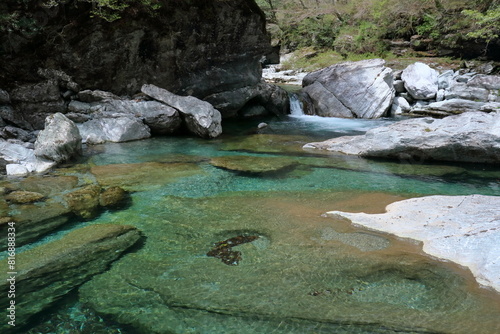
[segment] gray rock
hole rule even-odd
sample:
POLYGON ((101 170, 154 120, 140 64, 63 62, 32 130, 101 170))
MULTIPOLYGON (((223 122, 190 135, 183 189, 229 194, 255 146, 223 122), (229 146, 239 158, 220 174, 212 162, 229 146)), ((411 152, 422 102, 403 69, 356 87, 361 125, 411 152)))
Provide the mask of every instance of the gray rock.
POLYGON ((402 80, 404 81, 406 89, 413 98, 417 100, 427 100, 435 98, 438 90, 438 72, 423 63, 417 62, 410 65, 402 72, 402 80))
POLYGON ((404 81, 400 80, 395 80, 394 82, 394 86, 396 93, 402 93, 406 91, 406 89, 404 85, 404 81))
POLYGON ((406 113, 410 111, 411 107, 407 100, 405 98, 401 97, 396 97, 393 102, 393 104, 391 108, 391 115, 399 115, 403 113, 406 113))
POLYGON ((390 109, 395 93, 393 82, 392 70, 384 66, 386 61, 379 59, 374 59, 355 62, 349 62, 333 65, 324 69, 310 73, 303 80, 303 91, 309 95, 313 102, 317 114, 341 117, 375 118, 383 116, 390 109))
MULTIPOLYGON (((127 249, 136 243, 140 238, 140 234, 135 228, 125 225, 102 224, 89 226, 73 231, 57 240, 16 255, 16 295, 23 297, 16 299, 16 324, 26 324, 29 318, 48 308, 70 291, 85 282, 94 275, 102 272, 127 249)), ((0 266, 4 272, 9 272, 7 258, 1 262, 0 266)), ((10 282, 3 279, 0 285, 3 290, 7 292, 10 282)), ((9 326, 5 320, 0 326, 3 333, 9 326)))
POLYGON ((37 74, 46 79, 56 81, 60 86, 70 90, 77 94, 80 90, 80 86, 73 81, 72 77, 67 74, 62 70, 50 69, 45 69, 39 68, 37 74))
POLYGON ((45 129, 40 132, 35 143, 35 155, 40 158, 51 160, 59 163, 65 161, 82 154, 82 139, 78 129, 74 123, 61 113, 57 113, 46 118, 45 129))
POLYGON ((410 199, 392 203, 386 207, 386 213, 380 214, 351 213, 332 211, 326 214, 331 217, 341 216, 351 220, 353 224, 380 231, 391 233, 404 238, 409 238, 423 242, 423 251, 435 257, 451 261, 469 268, 480 284, 491 287, 500 292, 500 239, 500 218, 499 213, 500 197, 494 196, 471 195, 469 196, 432 196, 410 199))
POLYGON ((216 109, 220 111, 223 118, 232 117, 236 115, 249 101, 254 104, 261 104, 269 112, 278 115, 286 114, 289 110, 289 102, 288 93, 283 89, 278 86, 262 82, 257 85, 244 87, 228 91, 226 91, 210 95, 203 99, 213 105, 216 109))
POLYGON ((447 70, 438 76, 438 89, 446 89, 450 87, 453 80, 454 75, 455 75, 453 70, 447 70))
POLYGON ((9 104, 10 102, 10 97, 7 91, 0 89, 0 104, 9 104))
POLYGON ((0 137, 4 139, 17 139, 23 142, 34 142, 36 138, 34 134, 23 129, 7 125, 0 129, 0 137))
POLYGON ((436 96, 436 102, 439 102, 444 100, 445 99, 445 95, 446 93, 444 89, 439 89, 436 96))
POLYGON ((191 132, 205 138, 214 138, 218 136, 222 133, 221 120, 221 113, 213 107, 210 103, 198 99, 192 96, 182 96, 176 95, 164 89, 148 84, 142 86, 141 91, 145 94, 176 109, 181 113, 188 128, 191 132))
POLYGON ((22 114, 25 120, 27 120, 30 125, 33 129, 42 130, 44 127, 46 117, 47 117, 55 113, 66 113, 67 109, 67 103, 61 99, 57 101, 41 102, 36 103, 24 102, 16 103, 14 107, 16 112, 22 114))
POLYGON ((82 102, 90 103, 93 102, 99 102, 109 100, 120 100, 121 98, 114 94, 106 91, 98 90, 83 90, 85 91, 80 91, 77 96, 77 99, 82 102))
POLYGON ((495 103, 491 104, 486 102, 481 102, 469 100, 461 99, 451 99, 432 103, 425 105, 420 104, 413 107, 411 112, 417 114, 443 116, 453 115, 462 113, 467 112, 479 111, 483 111, 483 108, 486 104, 486 110, 493 111, 495 107, 495 103))
POLYGON ((432 160, 469 162, 500 163, 500 133, 497 128, 500 123, 500 112, 487 113, 481 112, 468 112, 460 115, 452 116, 441 119, 423 118, 405 120, 367 131, 365 135, 355 136, 347 136, 331 139, 324 142, 307 144, 303 148, 313 148, 366 157, 378 157, 400 159, 405 159, 417 157, 421 160, 432 160))
POLYGON ((134 108, 139 117, 143 119, 145 124, 150 128, 152 133, 164 135, 176 133, 182 124, 182 120, 177 110, 165 104, 154 101, 144 101, 132 103, 134 108))
POLYGON ((122 142, 148 138, 150 137, 150 129, 141 121, 135 118, 123 116, 124 117, 110 118, 103 118, 93 119, 81 124, 77 124, 83 142, 89 144, 97 144, 109 141, 114 142, 122 142))
POLYGON ((92 104, 75 100, 74 100, 69 103, 68 108, 68 112, 83 114, 88 114, 94 111, 92 109, 93 105, 92 104))
POLYGON ((32 130, 34 129, 32 125, 25 119, 23 114, 20 113, 15 111, 11 106, 7 105, 3 106, 0 106, 0 117, 5 120, 21 128, 28 130, 32 130))
POLYGON ((57 81, 53 80, 49 80, 47 81, 35 84, 29 84, 23 85, 14 89, 10 93, 10 97, 13 102, 43 102, 58 101, 61 97, 59 87, 57 81))
POLYGON ((247 105, 240 110, 239 115, 246 118, 257 117, 261 117, 267 115, 268 113, 264 106, 258 104, 256 105, 247 105))
POLYGON ((487 89, 479 87, 472 87, 465 83, 457 82, 451 84, 451 86, 446 90, 445 95, 445 99, 449 100, 450 99, 464 99, 476 101, 488 101, 488 97, 490 93, 487 89))
POLYGON ((467 82, 467 85, 471 87, 477 87, 486 89, 491 90, 500 90, 500 75, 477 75, 467 82))

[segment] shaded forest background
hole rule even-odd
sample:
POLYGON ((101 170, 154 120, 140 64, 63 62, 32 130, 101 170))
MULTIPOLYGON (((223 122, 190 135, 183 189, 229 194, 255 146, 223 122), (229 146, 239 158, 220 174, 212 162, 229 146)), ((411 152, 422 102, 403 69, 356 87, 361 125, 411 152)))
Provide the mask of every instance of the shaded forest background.
POLYGON ((283 53, 305 48, 324 51, 332 50, 346 58, 354 54, 368 54, 376 56, 383 56, 389 53, 400 55, 408 52, 425 56, 444 56, 500 60, 500 0, 256 0, 267 16, 269 30, 275 43, 280 45, 283 53))

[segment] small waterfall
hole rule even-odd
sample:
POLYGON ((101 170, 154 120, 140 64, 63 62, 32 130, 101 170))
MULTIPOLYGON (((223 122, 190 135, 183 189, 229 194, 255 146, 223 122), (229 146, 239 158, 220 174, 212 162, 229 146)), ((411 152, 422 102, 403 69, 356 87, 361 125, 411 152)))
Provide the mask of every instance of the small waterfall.
POLYGON ((304 115, 303 108, 302 110, 302 105, 299 99, 297 94, 293 93, 291 93, 289 94, 290 106, 290 114, 295 116, 299 116, 304 115))

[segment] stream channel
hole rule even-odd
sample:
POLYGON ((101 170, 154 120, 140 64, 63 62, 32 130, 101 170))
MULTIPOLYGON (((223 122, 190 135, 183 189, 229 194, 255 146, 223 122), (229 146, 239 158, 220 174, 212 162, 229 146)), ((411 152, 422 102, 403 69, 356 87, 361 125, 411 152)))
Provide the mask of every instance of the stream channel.
MULTIPOLYGON (((224 135, 214 140, 180 137, 161 137, 126 143, 109 143, 88 148, 84 162, 102 186, 118 185, 131 192, 131 205, 122 210, 105 212, 96 219, 82 224, 114 223, 135 225, 144 235, 144 243, 115 262, 107 272, 93 277, 45 319, 62 333, 264 333, 500 333, 500 295, 478 285, 467 269, 425 255, 418 243, 354 227, 347 221, 324 217, 325 212, 333 210, 374 213, 383 212, 386 205, 398 200, 425 195, 500 195, 500 170, 486 165, 372 160, 301 149, 304 144, 343 135, 361 134, 370 128, 388 123, 394 120, 329 119, 296 114, 267 120, 268 127, 257 130, 258 121, 249 120, 245 124, 224 122, 224 135)), ((67 232, 69 228, 49 237, 55 239, 67 232)))

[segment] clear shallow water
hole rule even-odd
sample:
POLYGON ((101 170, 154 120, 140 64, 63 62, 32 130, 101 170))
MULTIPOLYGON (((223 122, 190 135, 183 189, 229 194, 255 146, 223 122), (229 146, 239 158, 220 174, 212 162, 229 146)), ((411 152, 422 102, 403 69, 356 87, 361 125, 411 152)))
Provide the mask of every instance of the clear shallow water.
MULTIPOLYGON (((346 222, 322 217, 322 213, 332 210, 379 212, 390 202, 414 196, 437 194, 458 195, 477 193, 491 195, 500 195, 498 170, 487 166, 430 164, 415 164, 410 161, 390 162, 305 152, 300 148, 305 143, 347 134, 356 134, 385 121, 329 119, 301 116, 268 121, 269 126, 260 133, 237 124, 225 124, 225 134, 219 139, 208 141, 190 138, 158 138, 142 141, 93 147, 86 165, 102 185, 120 184, 132 193, 132 205, 125 210, 104 213, 89 224, 112 223, 134 225, 144 233, 145 241, 142 248, 126 255, 107 272, 94 278, 79 289, 79 303, 61 309, 58 314, 61 329, 77 324, 82 328, 92 328, 99 318, 82 315, 81 303, 103 316, 133 327, 122 327, 122 332, 167 333, 495 333, 500 331, 500 310, 498 295, 477 287, 466 270, 422 256, 418 246, 392 237, 355 229, 346 222), (234 247, 242 253, 239 265, 230 267, 218 259, 206 255, 217 243, 240 235, 259 236, 257 240, 234 247), (266 164, 266 172, 257 173, 251 159, 266 164), (224 163, 232 169, 220 168, 224 163)), ((109 327, 93 332, 114 333, 118 330, 109 327)))

